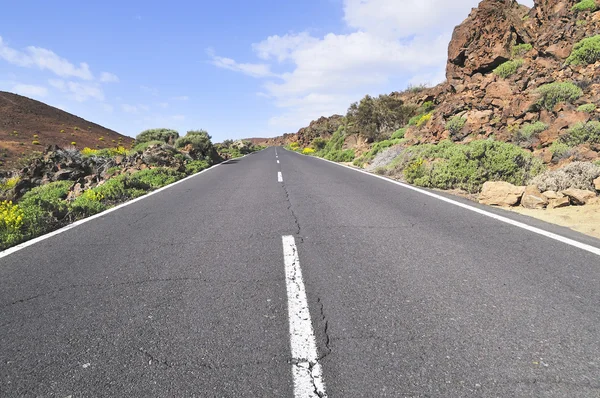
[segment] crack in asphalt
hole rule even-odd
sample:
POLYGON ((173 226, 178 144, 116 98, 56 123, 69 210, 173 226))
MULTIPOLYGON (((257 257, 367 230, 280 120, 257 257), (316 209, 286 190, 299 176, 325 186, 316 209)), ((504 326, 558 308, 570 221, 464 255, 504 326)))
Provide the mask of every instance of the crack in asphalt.
POLYGON ((76 284, 63 287, 46 292, 41 293, 11 302, 11 303, 0 306, 0 310, 17 304, 23 303, 40 298, 41 297, 47 296, 67 290, 86 288, 98 288, 124 286, 130 286, 141 285, 150 283, 171 282, 198 281, 209 282, 209 278, 165 278, 163 279, 150 279, 138 281, 131 281, 119 283, 101 284, 82 284, 78 285, 76 284))
POLYGON ((320 314, 323 325, 324 344, 325 350, 326 352, 319 356, 318 360, 321 360, 325 358, 330 354, 331 354, 332 350, 330 346, 330 337, 328 331, 329 327, 327 318, 324 311, 324 305, 320 298, 316 298, 320 308, 320 314))
POLYGON ((294 223, 296 227, 296 231, 295 235, 299 238, 302 243, 304 239, 300 236, 301 230, 301 226, 298 217, 295 213, 291 202, 289 192, 286 186, 285 181, 282 185, 285 194, 285 198, 288 203, 288 205, 287 209, 291 214, 294 220, 294 223))

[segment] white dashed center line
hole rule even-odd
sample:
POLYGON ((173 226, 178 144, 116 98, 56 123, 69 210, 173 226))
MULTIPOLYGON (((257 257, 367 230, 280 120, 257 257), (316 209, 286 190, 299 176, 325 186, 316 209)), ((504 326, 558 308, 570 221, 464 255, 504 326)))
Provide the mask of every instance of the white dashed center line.
POLYGON ((278 172, 278 182, 283 182, 283 177, 281 172, 278 172))
POLYGON ((282 236, 288 302, 289 328, 291 346, 294 393, 294 398, 320 398, 327 397, 322 371, 317 352, 316 343, 306 296, 305 286, 303 280, 297 248, 293 236, 282 236))

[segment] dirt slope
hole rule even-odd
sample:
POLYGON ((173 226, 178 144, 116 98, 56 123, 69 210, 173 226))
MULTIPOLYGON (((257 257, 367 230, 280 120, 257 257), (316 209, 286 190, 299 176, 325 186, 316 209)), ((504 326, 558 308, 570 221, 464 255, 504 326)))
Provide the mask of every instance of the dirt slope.
POLYGON ((0 169, 7 170, 15 168, 18 164, 18 160, 35 151, 42 151, 49 145, 55 144, 62 147, 69 146, 74 141, 77 147, 103 148, 117 146, 121 140, 122 145, 127 147, 133 142, 133 138, 122 135, 114 131, 43 103, 20 95, 0 91, 0 169), (33 144, 36 140, 40 144, 33 144))

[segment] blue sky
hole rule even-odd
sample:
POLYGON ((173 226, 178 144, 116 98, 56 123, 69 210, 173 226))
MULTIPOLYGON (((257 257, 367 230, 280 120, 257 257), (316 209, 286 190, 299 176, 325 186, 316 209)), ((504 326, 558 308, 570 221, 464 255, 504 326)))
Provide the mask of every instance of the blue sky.
POLYGON ((443 79, 447 46, 453 27, 461 22, 478 0, 307 0, 299 1, 264 0, 180 1, 111 1, 95 2, 64 0, 53 2, 23 0, 5 4, 0 15, 0 90, 16 92, 42 101, 131 136, 147 128, 170 127, 181 131, 203 128, 213 135, 214 141, 255 136, 273 136, 296 131, 318 116, 344 112, 350 104, 366 94, 378 94, 404 89, 408 84, 437 83, 443 79))

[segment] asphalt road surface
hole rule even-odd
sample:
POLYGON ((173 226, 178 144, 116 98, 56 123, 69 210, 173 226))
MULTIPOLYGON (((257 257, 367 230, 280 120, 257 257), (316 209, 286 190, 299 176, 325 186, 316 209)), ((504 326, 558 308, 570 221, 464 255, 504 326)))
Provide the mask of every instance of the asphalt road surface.
MULTIPOLYGON (((600 257, 596 254, 397 185, 323 161, 274 147, 214 168, 146 198, 0 258, 0 397, 13 397, 585 397, 600 397, 600 257)), ((567 230, 499 210, 490 211, 599 248, 600 242, 567 230)))

